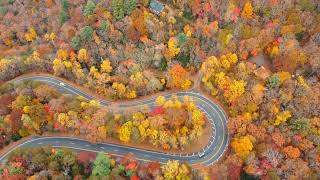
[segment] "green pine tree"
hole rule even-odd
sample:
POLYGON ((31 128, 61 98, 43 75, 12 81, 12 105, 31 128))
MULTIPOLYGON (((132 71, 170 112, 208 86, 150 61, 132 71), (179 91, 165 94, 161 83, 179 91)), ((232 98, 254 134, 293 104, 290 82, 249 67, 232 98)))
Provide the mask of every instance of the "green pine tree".
POLYGON ((82 30, 80 34, 81 40, 84 41, 90 41, 92 39, 93 33, 93 29, 89 26, 85 26, 82 30))
POLYGON ((68 11, 68 10, 70 6, 69 2, 66 0, 61 0, 61 4, 63 12, 64 11, 68 11))
POLYGON ((71 40, 71 45, 75 50, 79 50, 80 49, 81 41, 79 36, 74 36, 71 40))
POLYGON ((111 4, 113 16, 114 16, 116 20, 119 20, 123 18, 125 14, 124 7, 124 0, 112 0, 112 4, 111 4))
POLYGON ((84 9, 84 16, 89 16, 93 14, 96 6, 94 2, 92 0, 88 0, 86 5, 84 9))
POLYGON ((95 176, 108 176, 110 174, 111 170, 110 171, 111 165, 111 160, 109 156, 104 154, 105 153, 99 152, 97 155, 95 160, 93 164, 92 175, 95 176))
POLYGON ((137 4, 137 0, 125 0, 124 3, 124 10, 126 15, 130 15, 132 12, 132 11, 136 9, 137 4))

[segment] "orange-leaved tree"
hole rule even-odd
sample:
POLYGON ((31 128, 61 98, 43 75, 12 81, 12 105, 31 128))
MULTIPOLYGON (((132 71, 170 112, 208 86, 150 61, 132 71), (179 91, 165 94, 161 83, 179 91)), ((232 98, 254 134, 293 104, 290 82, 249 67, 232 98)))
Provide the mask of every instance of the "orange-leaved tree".
POLYGON ((242 16, 250 19, 251 17, 252 19, 253 13, 253 8, 250 2, 247 2, 244 7, 242 12, 242 16))
POLYGON ((184 89, 188 89, 191 87, 192 83, 190 79, 188 77, 188 72, 179 64, 174 64, 170 70, 169 70, 167 86, 170 88, 176 88, 180 89, 180 88, 184 89))
POLYGON ((286 155, 290 158, 294 159, 299 157, 300 155, 301 154, 299 149, 291 146, 288 146, 283 149, 283 150, 286 155))

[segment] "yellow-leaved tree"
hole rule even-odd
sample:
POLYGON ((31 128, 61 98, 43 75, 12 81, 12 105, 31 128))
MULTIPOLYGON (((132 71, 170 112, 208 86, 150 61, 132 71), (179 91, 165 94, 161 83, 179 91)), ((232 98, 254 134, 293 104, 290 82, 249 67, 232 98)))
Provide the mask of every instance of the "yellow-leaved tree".
POLYGON ((196 106, 195 108, 192 112, 192 123, 196 134, 194 134, 198 137, 200 137, 203 133, 203 126, 205 123, 203 111, 202 113, 196 106))
POLYGON ((65 113, 59 113, 57 120, 62 126, 67 126, 69 120, 70 120, 69 116, 65 113))
POLYGON ((164 176, 165 179, 172 180, 176 179, 177 180, 186 180, 191 179, 190 173, 191 175, 191 170, 190 166, 184 163, 180 164, 179 161, 175 160, 169 160, 163 167, 162 165, 162 169, 164 176))
POLYGON ((229 70, 231 66, 235 65, 238 61, 238 58, 236 54, 232 53, 227 53, 229 54, 224 55, 223 54, 220 58, 221 65, 224 69, 229 70))
POLYGON ((100 79, 101 76, 99 72, 98 73, 98 69, 94 66, 93 65, 90 69, 89 76, 91 76, 96 79, 100 79))
POLYGON ((133 127, 133 125, 132 121, 128 121, 122 125, 119 130, 119 139, 124 142, 126 142, 126 143, 130 141, 131 132, 133 127))
POLYGON ((102 62, 101 67, 101 72, 104 73, 110 73, 111 72, 113 68, 112 69, 111 63, 109 59, 106 59, 102 62))
POLYGON ((214 56, 209 57, 201 66, 202 82, 205 86, 206 89, 214 96, 219 95, 219 92, 224 93, 225 97, 226 97, 228 102, 231 103, 235 100, 242 94, 243 94, 245 83, 242 81, 233 80, 227 75, 230 69, 234 67, 237 63, 238 62, 238 58, 236 54, 232 53, 228 53, 224 55, 222 55, 219 59, 219 60, 214 56))
POLYGON ((53 65, 54 75, 59 76, 65 73, 66 70, 64 65, 62 61, 59 59, 57 58, 53 60, 53 65))
POLYGON ((161 106, 166 102, 166 98, 163 96, 158 96, 156 99, 156 104, 157 106, 161 106))
POLYGON ((84 80, 85 79, 85 75, 79 62, 75 61, 73 61, 72 71, 78 81, 84 80))
POLYGON ((177 176, 179 172, 179 162, 176 160, 169 160, 162 168, 162 169, 164 176, 165 179, 175 179, 176 175, 177 176))
POLYGON ((24 36, 26 41, 30 42, 34 41, 37 37, 37 34, 34 28, 32 27, 30 27, 28 31, 25 35, 26 36, 24 36))
POLYGON ((281 112, 277 115, 275 120, 274 125, 277 126, 284 122, 285 122, 292 116, 290 111, 285 111, 281 112))
POLYGON ((246 159, 248 155, 249 155, 253 148, 253 145, 249 137, 247 136, 243 136, 241 137, 232 139, 231 146, 232 148, 239 157, 243 159, 246 159))
POLYGON ((181 49, 176 47, 177 42, 176 44, 176 39, 173 37, 171 37, 168 42, 168 49, 169 57, 172 58, 179 54, 180 50, 181 49))
POLYGON ((245 92, 245 88, 246 84, 243 80, 233 80, 230 84, 230 85, 226 91, 225 90, 224 95, 227 99, 227 100, 229 103, 233 103, 235 101, 245 92))
POLYGON ((129 99, 133 99, 137 97, 137 94, 135 90, 130 90, 132 91, 128 91, 125 95, 125 97, 129 99))
POLYGON ((114 90, 117 96, 120 98, 124 97, 126 90, 125 84, 124 86, 122 83, 114 82, 112 86, 112 87, 114 90))
POLYGON ((65 61, 68 59, 68 55, 69 56, 67 51, 62 49, 59 49, 56 54, 56 57, 61 60, 65 61))
POLYGON ((77 57, 80 62, 87 62, 89 58, 88 55, 87 50, 85 49, 80 49, 78 53, 78 56, 77 57))

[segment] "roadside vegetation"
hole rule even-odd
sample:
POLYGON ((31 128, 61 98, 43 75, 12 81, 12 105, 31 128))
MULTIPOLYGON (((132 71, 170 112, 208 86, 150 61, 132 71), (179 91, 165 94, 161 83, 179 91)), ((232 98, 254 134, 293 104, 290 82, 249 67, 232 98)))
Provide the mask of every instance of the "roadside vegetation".
POLYGON ((101 106, 98 101, 87 101, 82 97, 75 97, 61 94, 50 86, 36 82, 30 81, 25 83, 15 84, 5 84, 0 87, 0 126, 1 135, 0 142, 1 148, 11 142, 9 141, 16 141, 23 137, 36 134, 40 135, 47 132, 75 135, 86 138, 91 141, 96 142, 108 142, 108 140, 116 139, 123 143, 143 144, 156 147, 165 150, 183 150, 189 147, 202 136, 207 121, 203 112, 198 109, 196 105, 190 97, 186 96, 182 99, 172 96, 169 100, 160 95, 156 100, 154 109, 149 109, 148 105, 122 109, 112 105, 105 107, 101 106))
POLYGON ((208 171, 201 169, 194 169, 186 163, 180 163, 177 161, 169 161, 164 164, 160 164, 159 162, 139 162, 133 154, 128 154, 122 157, 117 157, 99 152, 101 153, 87 152, 74 152, 70 149, 59 149, 45 146, 47 147, 35 147, 25 148, 17 150, 11 154, 8 161, 0 167, 0 179, 26 179, 30 180, 37 179, 70 179, 79 180, 86 179, 90 180, 105 179, 130 180, 151 179, 202 179, 209 180, 210 178, 208 171))

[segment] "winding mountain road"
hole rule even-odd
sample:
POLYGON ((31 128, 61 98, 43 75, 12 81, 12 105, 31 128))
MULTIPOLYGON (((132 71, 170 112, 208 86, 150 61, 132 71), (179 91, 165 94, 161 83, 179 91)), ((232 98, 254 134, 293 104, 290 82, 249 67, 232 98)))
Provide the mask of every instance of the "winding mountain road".
MULTIPOLYGON (((123 145, 98 143, 98 145, 85 140, 67 137, 34 137, 27 141, 16 146, 2 156, 0 157, 0 161, 5 160, 8 155, 14 150, 20 147, 29 147, 50 145, 54 147, 67 147, 77 151, 86 151, 99 152, 101 151, 115 155, 122 156, 130 152, 134 154, 140 161, 159 161, 160 163, 164 163, 169 160, 174 160, 185 161, 191 164, 196 164, 211 165, 220 159, 223 155, 229 144, 229 138, 227 128, 227 116, 221 107, 214 103, 196 90, 192 90, 188 91, 175 93, 168 93, 164 95, 167 98, 174 94, 180 98, 187 95, 193 99, 197 105, 206 115, 209 121, 209 124, 212 129, 212 134, 210 137, 209 142, 201 151, 188 154, 169 154, 164 152, 158 151, 147 150, 130 147, 123 145)), ((32 80, 45 83, 53 87, 62 93, 68 94, 76 96, 81 96, 88 100, 96 100, 100 102, 102 106, 108 106, 114 103, 99 99, 98 99, 84 92, 61 80, 51 76, 41 75, 31 75, 33 76, 15 78, 12 82, 16 83, 27 80, 32 80)), ((126 103, 116 103, 120 109, 144 105, 148 106, 151 108, 155 107, 155 102, 156 96, 147 100, 144 100, 126 103)))

